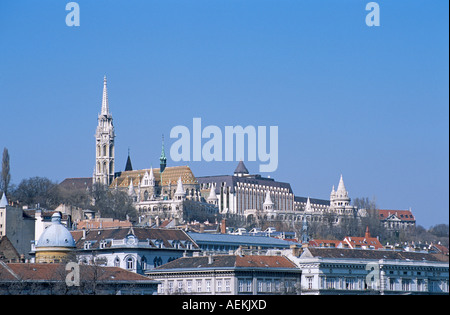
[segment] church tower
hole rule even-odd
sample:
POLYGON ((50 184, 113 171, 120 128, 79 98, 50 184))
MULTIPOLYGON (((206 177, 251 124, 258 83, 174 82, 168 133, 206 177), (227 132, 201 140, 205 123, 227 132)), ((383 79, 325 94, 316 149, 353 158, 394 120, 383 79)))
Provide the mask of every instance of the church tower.
POLYGON ((162 150, 160 158, 160 173, 162 174, 166 167, 166 165, 167 159, 165 155, 164 144, 164 134, 162 137, 162 150))
POLYGON ((105 75, 104 79, 103 94, 101 112, 98 116, 98 124, 95 135, 96 141, 96 163, 93 176, 93 183, 100 183, 109 186, 113 180, 114 176, 114 140, 115 136, 112 116, 109 111, 107 88, 107 80, 105 75))

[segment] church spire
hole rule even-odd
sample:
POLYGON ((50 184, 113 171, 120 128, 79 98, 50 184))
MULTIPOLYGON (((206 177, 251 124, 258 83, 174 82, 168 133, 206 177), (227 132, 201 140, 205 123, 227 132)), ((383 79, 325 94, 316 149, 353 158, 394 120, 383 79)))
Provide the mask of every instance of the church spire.
POLYGON ((128 156, 125 168, 125 171, 131 171, 133 170, 130 156, 130 150, 128 147, 128 156))
POLYGON ((107 90, 107 79, 105 74, 104 79, 103 93, 102 102, 102 107, 101 114, 104 115, 108 115, 109 113, 108 95, 107 90))
POLYGON ((95 171, 93 177, 93 183, 100 183, 109 186, 114 178, 114 140, 115 136, 112 116, 109 112, 106 75, 104 78, 104 82, 101 113, 98 117, 98 123, 95 135, 96 141, 96 160, 95 171))
POLYGON ((160 158, 160 173, 162 173, 166 167, 166 163, 167 159, 165 155, 164 144, 164 135, 162 135, 162 150, 160 158))

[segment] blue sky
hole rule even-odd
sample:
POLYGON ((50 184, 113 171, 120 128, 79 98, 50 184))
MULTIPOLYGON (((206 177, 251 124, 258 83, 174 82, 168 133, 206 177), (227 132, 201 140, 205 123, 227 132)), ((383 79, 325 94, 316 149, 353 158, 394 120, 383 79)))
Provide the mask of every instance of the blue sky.
MULTIPOLYGON (((233 0, 77 1, 80 7, 80 27, 69 27, 65 24, 67 0, 30 1, 1 0, 0 5, 0 114, 2 129, 0 148, 7 147, 10 153, 12 182, 18 184, 24 177, 45 176, 58 182, 68 177, 91 177, 95 161, 94 134, 101 105, 103 75, 107 75, 110 107, 116 131, 116 171, 124 168, 129 147, 134 169, 158 166, 162 134, 166 134, 166 153, 175 139, 169 139, 170 129, 183 124, 192 130, 192 118, 201 117, 203 125, 230 126, 279 126, 279 167, 269 176, 290 183, 296 195, 326 199, 342 173, 350 196, 375 198, 381 209, 412 209, 419 225, 428 226, 449 221, 449 82, 448 1, 379 1, 381 27, 368 27, 365 23, 367 0, 301 0, 233 0)), ((169 155, 168 165, 188 164, 196 175, 231 174, 238 162, 172 162, 169 155)), ((251 173, 258 173, 258 162, 245 162, 251 173)))

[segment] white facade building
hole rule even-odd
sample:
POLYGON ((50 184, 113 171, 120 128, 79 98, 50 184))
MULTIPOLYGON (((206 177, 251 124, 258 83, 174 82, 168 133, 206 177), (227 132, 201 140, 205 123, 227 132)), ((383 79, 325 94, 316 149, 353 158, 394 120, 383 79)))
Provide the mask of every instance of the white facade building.
POLYGON ((282 252, 302 270, 302 294, 308 295, 329 294, 396 294, 417 294, 426 295, 449 294, 449 267, 448 256, 427 253, 384 250, 345 249, 335 248, 318 248, 309 247, 297 250, 282 252))

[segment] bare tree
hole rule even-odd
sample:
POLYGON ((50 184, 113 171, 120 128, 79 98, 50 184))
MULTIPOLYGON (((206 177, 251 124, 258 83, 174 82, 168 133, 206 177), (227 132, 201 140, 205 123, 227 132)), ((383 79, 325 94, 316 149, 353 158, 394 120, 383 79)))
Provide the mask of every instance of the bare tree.
POLYGON ((113 189, 109 189, 106 185, 94 184, 91 194, 94 204, 93 209, 101 213, 101 217, 107 217, 116 219, 120 220, 124 220, 128 218, 132 221, 137 221, 137 212, 133 204, 133 200, 126 192, 113 189))
POLYGON ((34 206, 37 204, 45 208, 51 208, 55 207, 59 205, 59 197, 56 189, 55 191, 56 184, 49 179, 45 177, 32 177, 27 179, 23 179, 15 190, 12 194, 16 201, 22 204, 30 206, 34 206))
POLYGON ((6 149, 5 147, 3 151, 2 164, 1 174, 0 183, 0 189, 5 195, 8 193, 9 183, 11 178, 10 173, 10 159, 8 151, 7 147, 6 149))

